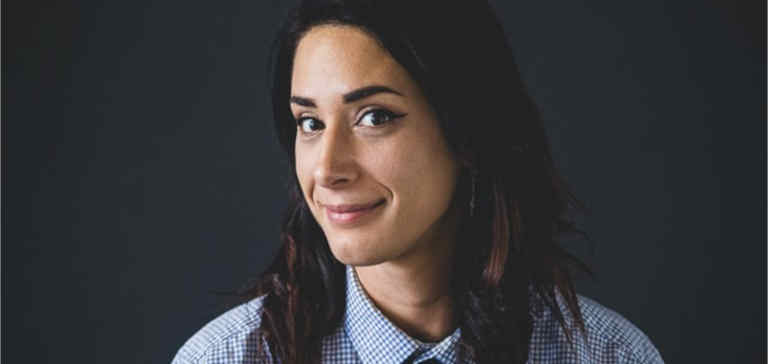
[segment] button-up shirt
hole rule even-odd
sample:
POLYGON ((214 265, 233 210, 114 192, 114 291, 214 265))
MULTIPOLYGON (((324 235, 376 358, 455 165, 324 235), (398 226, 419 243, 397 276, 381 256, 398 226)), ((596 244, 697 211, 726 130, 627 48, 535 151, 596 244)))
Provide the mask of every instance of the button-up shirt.
MULTIPOLYGON (((346 309, 343 320, 334 333, 324 338, 322 344, 322 363, 359 364, 383 364, 474 363, 473 357, 459 345, 462 330, 458 328, 438 343, 425 343, 411 337, 387 319, 368 297, 352 267, 347 265, 346 309)), ((659 353, 644 333, 617 313, 585 297, 577 295, 586 330, 586 337, 575 329, 571 346, 559 323, 547 308, 542 307, 531 309, 533 328, 529 349, 529 364, 578 363, 615 364, 622 363, 663 363, 659 353)), ((234 308, 210 322, 189 339, 178 352, 171 364, 213 364, 234 363, 253 364, 274 362, 270 356, 257 356, 256 352, 263 300, 264 295, 234 308)), ((566 321, 571 317, 565 312, 566 321)))

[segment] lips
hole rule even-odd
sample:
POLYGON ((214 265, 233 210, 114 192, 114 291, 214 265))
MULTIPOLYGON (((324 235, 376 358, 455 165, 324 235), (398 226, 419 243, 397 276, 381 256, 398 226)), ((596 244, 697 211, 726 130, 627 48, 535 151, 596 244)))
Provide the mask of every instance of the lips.
POLYGON ((359 204, 348 204, 324 205, 327 219, 331 223, 335 226, 349 228, 357 226, 367 221, 379 211, 378 207, 384 204, 386 202, 385 198, 374 202, 359 204))
POLYGON ((328 205, 324 205, 326 209, 332 212, 337 213, 346 213, 360 211, 369 209, 377 206, 386 200, 382 199, 377 201, 361 204, 348 204, 328 205))

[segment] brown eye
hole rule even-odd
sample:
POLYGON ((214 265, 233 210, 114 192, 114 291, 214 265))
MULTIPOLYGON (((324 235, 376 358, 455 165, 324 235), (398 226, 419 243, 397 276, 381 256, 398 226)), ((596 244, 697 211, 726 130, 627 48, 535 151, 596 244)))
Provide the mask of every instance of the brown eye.
POLYGON ((297 119, 297 125, 303 133, 312 133, 323 128, 323 123, 318 120, 314 118, 307 117, 297 119))
POLYGON ((375 109, 367 112, 362 116, 358 122, 358 124, 363 124, 364 126, 375 127, 393 120, 400 117, 404 116, 406 114, 396 114, 390 111, 383 109, 375 109))

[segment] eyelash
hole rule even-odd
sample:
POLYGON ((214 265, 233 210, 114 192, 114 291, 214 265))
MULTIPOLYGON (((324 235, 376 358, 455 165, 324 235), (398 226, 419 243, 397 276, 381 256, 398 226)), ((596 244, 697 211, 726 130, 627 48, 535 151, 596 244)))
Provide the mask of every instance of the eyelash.
MULTIPOLYGON (((371 128, 377 128, 394 121, 398 119, 407 115, 408 114, 403 113, 399 114, 382 108, 377 108, 366 111, 361 117, 355 124, 356 125, 360 124, 368 115, 373 115, 379 113, 383 113, 387 120, 378 125, 368 126, 371 128)), ((313 120, 322 124, 322 121, 312 117, 301 117, 296 120, 297 126, 302 133, 307 134, 311 134, 315 132, 315 131, 306 132, 302 127, 302 124, 306 121, 313 120)))

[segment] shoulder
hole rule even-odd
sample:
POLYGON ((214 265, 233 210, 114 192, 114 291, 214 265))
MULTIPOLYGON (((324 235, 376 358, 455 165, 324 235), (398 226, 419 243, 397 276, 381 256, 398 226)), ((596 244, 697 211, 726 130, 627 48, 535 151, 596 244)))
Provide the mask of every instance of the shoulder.
POLYGON ((171 364, 205 364, 237 362, 242 363, 252 363, 261 362, 255 356, 259 337, 258 332, 261 322, 261 314, 263 307, 263 302, 266 296, 261 296, 233 308, 214 319, 199 330, 180 348, 171 364))
POLYGON ((573 319, 562 302, 560 306, 564 313, 566 324, 574 334, 573 341, 570 345, 558 322, 551 313, 547 312, 541 315, 535 320, 534 329, 534 338, 532 342, 540 344, 538 348, 532 348, 532 353, 537 350, 542 355, 550 356, 555 355, 563 362, 617 363, 664 363, 658 351, 647 336, 636 326, 620 314, 586 297, 577 294, 580 309, 585 327, 585 334, 580 333, 575 327, 573 319))
POLYGON ((638 363, 661 363, 662 359, 658 351, 647 336, 636 326, 620 314, 586 297, 578 295, 579 303, 585 323, 587 341, 593 348, 593 352, 598 356, 616 357, 625 358, 621 362, 638 363))

